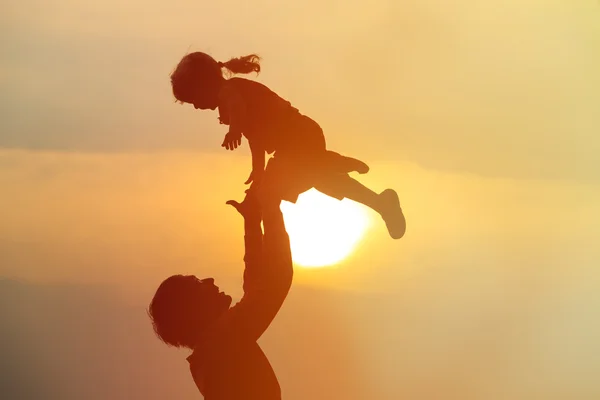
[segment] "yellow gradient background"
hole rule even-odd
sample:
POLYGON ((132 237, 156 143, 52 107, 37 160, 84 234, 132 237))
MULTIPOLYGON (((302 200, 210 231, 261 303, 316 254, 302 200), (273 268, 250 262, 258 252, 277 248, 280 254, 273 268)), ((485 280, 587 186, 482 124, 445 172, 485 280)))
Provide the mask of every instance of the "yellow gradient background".
POLYGON ((285 399, 450 399, 463 400, 600 399, 600 269, 600 5, 593 0, 407 1, 202 2, 198 0, 105 2, 9 0, 0 11, 0 275, 0 388, 18 398, 73 399, 198 399, 183 352, 167 348, 154 337, 144 310, 160 280, 175 273, 211 276, 237 300, 241 294, 243 244, 241 220, 223 202, 242 197, 251 162, 247 145, 230 154, 219 147, 225 131, 214 115, 173 103, 168 76, 186 51, 205 50, 221 60, 257 51, 263 58, 260 80, 323 125, 330 149, 365 160, 372 170, 360 180, 379 191, 391 186, 398 191, 409 223, 406 238, 392 242, 379 218, 370 211, 367 234, 348 258, 329 268, 297 268, 290 296, 261 342, 278 375, 285 399))

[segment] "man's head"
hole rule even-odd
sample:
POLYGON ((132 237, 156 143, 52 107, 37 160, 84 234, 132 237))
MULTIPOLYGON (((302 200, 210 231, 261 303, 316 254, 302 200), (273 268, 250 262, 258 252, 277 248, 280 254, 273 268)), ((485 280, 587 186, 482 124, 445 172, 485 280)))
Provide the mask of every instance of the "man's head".
POLYGON ((148 311, 155 332, 162 341, 171 346, 193 348, 203 330, 215 321, 224 312, 231 306, 232 298, 219 290, 212 278, 200 280, 192 275, 173 275, 163 281, 157 290, 150 304, 148 311))

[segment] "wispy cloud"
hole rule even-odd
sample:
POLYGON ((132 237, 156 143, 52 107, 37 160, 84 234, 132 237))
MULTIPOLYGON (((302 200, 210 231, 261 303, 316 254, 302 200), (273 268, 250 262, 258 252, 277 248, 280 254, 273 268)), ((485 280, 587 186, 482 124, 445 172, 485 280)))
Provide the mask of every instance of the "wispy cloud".
POLYGON ((563 2, 513 1, 492 7, 462 0, 449 7, 438 0, 397 4, 381 0, 364 9, 363 3, 351 2, 342 7, 311 2, 293 7, 265 0, 250 6, 239 2, 207 5, 196 1, 119 3, 112 1, 88 4, 59 0, 52 2, 12 2, 3 16, 3 68, 0 145, 7 147, 91 151, 152 151, 168 149, 218 149, 217 140, 224 132, 212 115, 173 105, 167 76, 186 49, 209 51, 220 59, 256 50, 265 56, 264 71, 259 78, 324 125, 331 148, 370 160, 408 160, 432 169, 463 171, 495 177, 567 179, 599 182, 597 164, 600 94, 597 6, 563 2))

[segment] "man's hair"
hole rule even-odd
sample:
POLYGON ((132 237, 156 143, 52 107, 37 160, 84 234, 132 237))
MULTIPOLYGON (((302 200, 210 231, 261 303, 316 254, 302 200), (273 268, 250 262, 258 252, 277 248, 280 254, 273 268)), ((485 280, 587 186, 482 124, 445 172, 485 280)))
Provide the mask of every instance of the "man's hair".
POLYGON ((194 326, 190 318, 190 313, 189 309, 190 305, 188 291, 184 290, 184 276, 180 275, 173 275, 163 281, 157 290, 149 306, 147 312, 152 324, 154 331, 158 338, 168 345, 176 347, 182 347, 193 348, 194 326))

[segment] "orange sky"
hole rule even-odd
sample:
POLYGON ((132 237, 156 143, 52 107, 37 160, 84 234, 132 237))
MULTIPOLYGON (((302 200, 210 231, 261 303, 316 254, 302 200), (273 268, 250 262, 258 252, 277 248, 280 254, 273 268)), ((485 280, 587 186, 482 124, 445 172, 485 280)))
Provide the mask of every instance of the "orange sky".
MULTIPOLYGON (((382 225, 375 223, 353 257, 330 269, 296 269, 294 289, 282 311, 262 342, 292 400, 332 393, 354 399, 370 398, 363 394, 373 390, 387 400, 402 395, 432 396, 450 390, 459 398, 481 398, 500 385, 518 398, 562 389, 564 393, 598 393, 592 368, 598 361, 597 322, 600 253, 595 249, 600 227, 600 188, 592 184, 486 178, 437 172, 401 162, 373 164, 368 183, 380 190, 392 177, 404 177, 399 185, 411 231, 400 243, 390 240, 382 225), (473 373, 481 374, 481 380, 472 380, 473 373), (535 385, 526 379, 539 379, 535 385)), ((158 364, 169 365, 169 382, 156 381, 161 390, 173 390, 183 395, 194 391, 179 375, 186 373, 181 352, 163 352, 140 315, 159 281, 172 272, 214 276, 223 289, 240 298, 242 245, 240 220, 222 204, 245 178, 249 158, 232 154, 87 154, 5 151, 0 154, 2 185, 0 275, 41 282, 50 290, 58 285, 110 285, 119 295, 101 292, 124 310, 92 303, 104 321, 116 320, 110 330, 121 360, 133 365, 104 375, 109 383, 121 376, 159 374, 158 364), (132 349, 124 349, 138 334, 144 340, 132 349), (144 356, 152 366, 135 364, 134 359, 144 356), (182 382, 174 390, 171 382, 182 382)), ((81 346, 96 346, 104 330, 81 327, 86 333, 81 346)), ((37 318, 29 298, 4 303, 31 314, 31 327, 37 318)), ((75 364, 67 342, 60 356, 66 372, 75 364)), ((54 298, 32 289, 50 305, 51 314, 57 312, 54 298)), ((87 356, 109 363, 105 352, 93 351, 87 356)), ((72 301, 88 304, 84 289, 72 301)), ((119 398, 120 387, 115 383, 111 393, 119 398)), ((54 319, 51 325, 64 323, 65 319, 54 319)))
POLYGON ((392 242, 377 218, 353 256, 334 267, 315 270, 297 268, 289 300, 262 343, 277 372, 287 399, 321 398, 522 399, 590 399, 600 397, 595 371, 599 368, 600 255, 600 167, 596 158, 600 148, 600 7, 596 1, 509 1, 500 3, 424 1, 394 2, 304 2, 294 5, 269 1, 212 3, 193 1, 98 2, 11 0, 0 18, 3 45, 0 72, 0 276, 22 279, 28 284, 25 298, 6 290, 0 315, 23 339, 47 334, 50 345, 34 351, 26 340, 14 360, 28 360, 35 355, 54 365, 57 382, 68 382, 69 372, 79 377, 70 398, 82 398, 98 378, 107 384, 96 398, 127 399, 129 390, 141 396, 196 398, 181 352, 165 348, 153 338, 143 310, 159 281, 171 273, 209 274, 236 298, 241 294, 242 228, 238 217, 223 205, 225 199, 241 197, 250 165, 247 146, 231 154, 218 147, 225 131, 214 116, 173 103, 167 75, 187 49, 211 51, 219 59, 258 51, 264 58, 260 79, 323 125, 331 148, 368 161, 372 171, 361 180, 379 191, 390 186, 399 191, 409 224, 406 238, 392 242), (91 321, 66 311, 78 304, 90 304, 91 321), (71 328, 82 331, 77 346, 91 351, 81 353, 66 340, 71 328), (85 285, 107 285, 119 294, 100 288, 97 300, 85 285), (103 328, 91 328, 96 314, 103 328))

